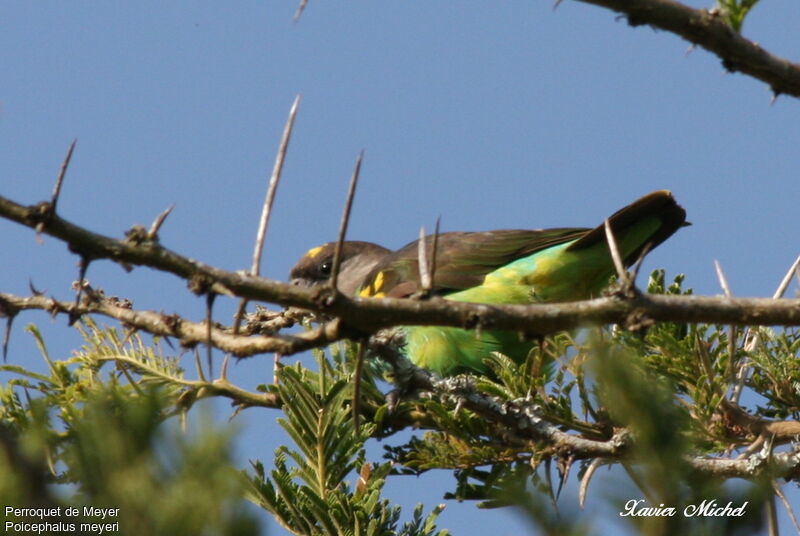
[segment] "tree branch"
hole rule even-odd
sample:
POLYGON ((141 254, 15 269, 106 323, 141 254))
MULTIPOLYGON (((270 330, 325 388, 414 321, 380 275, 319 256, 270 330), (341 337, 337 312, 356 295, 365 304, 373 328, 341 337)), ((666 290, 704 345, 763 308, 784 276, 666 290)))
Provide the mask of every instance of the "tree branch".
MULTIPOLYGON (((22 297, 0 292, 0 317, 10 317, 23 310, 44 310, 54 316, 58 314, 66 314, 73 318, 86 314, 97 314, 118 320, 126 327, 143 331, 160 337, 172 337, 178 339, 183 347, 190 348, 208 341, 207 323, 203 322, 192 322, 176 314, 167 314, 159 312, 133 309, 119 304, 112 299, 85 299, 78 303, 61 301, 41 295, 22 297)), ((239 357, 248 357, 259 354, 276 352, 289 355, 328 345, 344 337, 340 332, 340 321, 334 320, 315 329, 292 335, 277 334, 268 336, 235 334, 227 329, 212 325, 211 334, 211 342, 214 347, 239 357)))
POLYGON ((634 294, 626 297, 612 296, 585 301, 552 304, 512 305, 475 304, 435 298, 428 300, 350 298, 327 288, 307 289, 239 272, 226 271, 180 255, 153 241, 136 239, 117 240, 94 233, 71 223, 48 211, 44 202, 27 208, 0 196, 0 216, 33 228, 43 223, 42 232, 63 240, 72 251, 89 260, 106 258, 127 265, 140 265, 175 274, 186 281, 193 292, 200 294, 212 292, 312 310, 343 319, 342 327, 368 334, 396 325, 435 325, 516 331, 529 336, 543 335, 587 325, 616 323, 628 326, 640 324, 645 321, 696 322, 737 325, 800 325, 800 299, 739 298, 634 294))
POLYGON ((625 15, 631 26, 648 25, 674 33, 694 44, 701 46, 719 57, 725 69, 731 72, 741 72, 769 84, 775 95, 784 94, 800 97, 800 65, 774 55, 764 50, 756 43, 745 38, 727 24, 716 10, 696 9, 671 0, 579 0, 582 2, 603 7, 625 15))
MULTIPOLYGON (((505 400, 484 394, 475 389, 470 377, 458 376, 431 382, 424 388, 430 389, 432 396, 441 402, 466 408, 487 420, 500 424, 506 440, 508 434, 538 442, 556 456, 566 459, 605 459, 618 462, 630 449, 636 440, 624 429, 619 430, 608 440, 591 439, 567 432, 548 420, 541 407, 526 399, 505 400)), ((763 474, 768 474, 775 478, 797 479, 800 474, 800 446, 795 445, 789 451, 774 453, 770 447, 738 459, 692 455, 684 455, 684 460, 692 470, 706 475, 723 478, 751 478, 763 474)), ((768 421, 750 416, 772 431, 783 426, 795 434, 800 423, 793 421, 768 421)), ((784 440, 795 436, 784 436, 784 440)))
POLYGON ((274 392, 264 393, 254 393, 241 388, 222 378, 211 381, 203 380, 188 380, 165 374, 154 367, 149 367, 141 361, 123 354, 99 356, 95 359, 100 362, 106 361, 125 364, 136 369, 141 373, 158 378, 163 381, 186 388, 182 394, 178 404, 184 406, 190 404, 199 399, 214 396, 219 396, 231 399, 240 410, 246 407, 260 407, 277 409, 282 407, 283 403, 279 394, 274 392))

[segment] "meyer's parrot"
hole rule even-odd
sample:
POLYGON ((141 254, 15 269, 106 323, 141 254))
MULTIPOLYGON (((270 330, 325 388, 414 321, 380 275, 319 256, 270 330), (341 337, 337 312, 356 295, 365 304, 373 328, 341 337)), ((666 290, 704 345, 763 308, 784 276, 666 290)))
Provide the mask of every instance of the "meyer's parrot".
MULTIPOLYGON (((612 259, 603 224, 595 228, 562 228, 531 230, 500 230, 481 232, 450 232, 439 234, 431 292, 446 299, 486 304, 523 304, 574 301, 598 296, 616 271, 612 259)), ((522 363, 535 343, 521 338, 516 332, 485 330, 478 331, 439 326, 403 326, 404 343, 403 354, 415 364, 444 376, 465 372, 486 373, 484 359, 496 351, 522 363)), ((339 290, 364 297, 408 297, 421 289, 419 267, 418 245, 415 241, 394 252, 369 242, 345 242, 339 280, 339 290)), ((662 190, 648 194, 616 212, 608 220, 625 265, 632 265, 648 247, 650 251, 685 225, 685 210, 676 203, 670 192, 662 190)), ((330 273, 335 243, 329 243, 311 250, 295 265, 290 274, 293 283, 312 286, 325 283, 330 273)), ((429 248, 434 239, 428 237, 429 248)))

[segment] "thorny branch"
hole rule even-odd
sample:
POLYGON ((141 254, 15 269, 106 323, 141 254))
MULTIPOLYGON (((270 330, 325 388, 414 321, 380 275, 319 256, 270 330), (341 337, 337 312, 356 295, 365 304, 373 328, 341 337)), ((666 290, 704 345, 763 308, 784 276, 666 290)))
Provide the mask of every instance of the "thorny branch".
POLYGON ((696 9, 672 0, 578 0, 582 2, 606 8, 624 15, 632 26, 647 25, 679 35, 691 43, 702 47, 719 57, 725 69, 731 72, 740 72, 751 76, 768 84, 775 95, 786 94, 800 98, 800 65, 769 53, 758 44, 742 36, 724 21, 718 10, 696 9))
MULTIPOLYGON (((447 405, 470 410, 490 422, 501 424, 502 436, 497 438, 500 442, 508 442, 510 438, 532 441, 549 450, 556 458, 573 460, 588 459, 615 461, 623 458, 635 440, 626 429, 617 429, 611 437, 603 439, 596 437, 604 433, 598 429, 594 437, 564 431, 564 423, 551 423, 542 407, 529 398, 507 400, 482 393, 475 386, 471 376, 458 376, 439 380, 400 357, 391 345, 378 343, 381 357, 392 363, 396 375, 403 375, 424 398, 433 398, 447 405)), ((724 478, 751 478, 763 474, 769 474, 776 478, 795 479, 800 478, 800 443, 795 442, 800 435, 800 421, 773 421, 751 415, 734 403, 723 401, 722 410, 732 427, 750 436, 759 437, 740 457, 732 458, 685 455, 684 460, 693 471, 710 476, 724 478), (772 445, 792 443, 790 450, 778 453, 773 451, 772 445)), ((412 422, 415 427, 428 427, 424 416, 417 415, 412 422)))
MULTIPOLYGON (((250 273, 255 276, 259 275, 264 246, 272 210, 283 168, 300 102, 300 96, 296 95, 289 113, 280 142, 276 158, 270 178, 265 199, 263 204, 256 237, 250 273)), ((237 332, 247 304, 247 298, 241 300, 234 321, 234 332, 237 332)))
MULTIPOLYGON (((633 440, 627 430, 620 430, 607 440, 590 439, 566 432, 545 419, 540 407, 524 399, 508 401, 493 398, 479 392, 473 387, 469 378, 458 377, 433 382, 431 388, 440 400, 453 402, 471 410, 489 420, 500 423, 520 437, 543 442, 555 450, 557 455, 564 458, 585 459, 601 458, 618 459, 626 452, 633 440)), ((732 477, 751 478, 767 470, 777 477, 790 479, 800 477, 800 445, 795 444, 790 451, 776 453, 767 448, 751 456, 735 459, 686 455, 685 460, 691 468, 699 473, 720 477, 732 477)), ((800 423, 793 421, 777 421, 766 424, 758 418, 750 417, 755 421, 759 421, 772 431, 774 440, 786 442, 800 434, 800 423)))
MULTIPOLYGON (((94 292, 90 298, 84 298, 79 304, 59 300, 41 295, 22 297, 0 292, 0 317, 10 317, 24 310, 44 310, 54 316, 61 314, 78 317, 87 314, 96 314, 119 320, 125 327, 142 331, 158 336, 176 338, 184 348, 192 348, 208 341, 207 322, 191 322, 178 315, 142 310, 135 310, 113 298, 98 297, 94 292)), ((252 336, 233 333, 231 329, 216 325, 211 327, 211 340, 214 347, 239 357, 246 357, 264 353, 277 352, 288 355, 327 345, 341 339, 340 321, 333 320, 315 329, 290 335, 279 334, 252 336)))
MULTIPOLYGON (((726 22, 718 9, 696 9, 673 0, 576 0, 580 2, 605 8, 623 15, 631 26, 649 25, 654 28, 668 31, 715 54, 721 61, 724 68, 730 72, 740 72, 767 83, 775 96, 785 94, 800 98, 800 65, 775 55, 763 49, 759 44, 744 37, 726 22)), ((307 0, 301 0, 295 16, 296 23, 307 4, 307 0)), ((563 0, 556 0, 557 6, 563 0)))
POLYGON ((526 336, 544 335, 581 326, 614 323, 626 326, 643 320, 740 325, 771 325, 800 326, 800 299, 741 298, 634 294, 626 297, 613 296, 578 302, 524 305, 492 305, 467 303, 435 298, 429 300, 367 299, 345 296, 328 288, 308 289, 255 276, 248 273, 223 270, 183 256, 149 240, 118 240, 91 232, 41 208, 43 204, 24 206, 0 196, 0 216, 33 228, 44 221, 42 232, 65 241, 70 250, 89 260, 108 259, 127 265, 145 266, 173 274, 187 281, 190 289, 197 294, 211 292, 306 309, 341 318, 343 327, 366 335, 395 325, 439 325, 469 328, 487 328, 517 331, 526 336), (46 220, 42 219, 41 213, 48 213, 46 220))
POLYGON ((343 247, 345 239, 353 204, 353 202, 363 161, 364 151, 362 150, 358 156, 350 180, 345 204, 341 220, 334 254, 333 263, 329 280, 329 287, 335 292, 337 288, 337 282, 341 266, 343 247))

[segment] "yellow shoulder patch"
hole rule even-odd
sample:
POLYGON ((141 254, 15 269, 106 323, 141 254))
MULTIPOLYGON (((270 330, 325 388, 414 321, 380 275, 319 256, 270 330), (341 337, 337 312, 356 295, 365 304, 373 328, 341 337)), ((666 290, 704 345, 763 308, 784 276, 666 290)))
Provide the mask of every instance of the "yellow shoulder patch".
POLYGON ((384 297, 385 293, 381 291, 382 287, 384 283, 384 272, 379 272, 371 283, 370 283, 359 292, 359 296, 364 297, 384 297))

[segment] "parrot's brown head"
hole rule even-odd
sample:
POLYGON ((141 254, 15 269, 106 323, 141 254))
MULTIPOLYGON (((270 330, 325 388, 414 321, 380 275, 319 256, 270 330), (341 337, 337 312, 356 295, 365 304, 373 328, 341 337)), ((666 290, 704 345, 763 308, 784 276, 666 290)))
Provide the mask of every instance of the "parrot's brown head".
MULTIPOLYGON (((353 296, 362 285, 364 279, 377 264, 389 254, 390 250, 374 243, 358 241, 347 241, 343 243, 340 269, 337 284, 339 291, 346 295, 353 296)), ((311 249, 294 265, 290 272, 291 284, 310 287, 324 284, 329 280, 332 270, 336 246, 336 242, 330 242, 311 249)))

